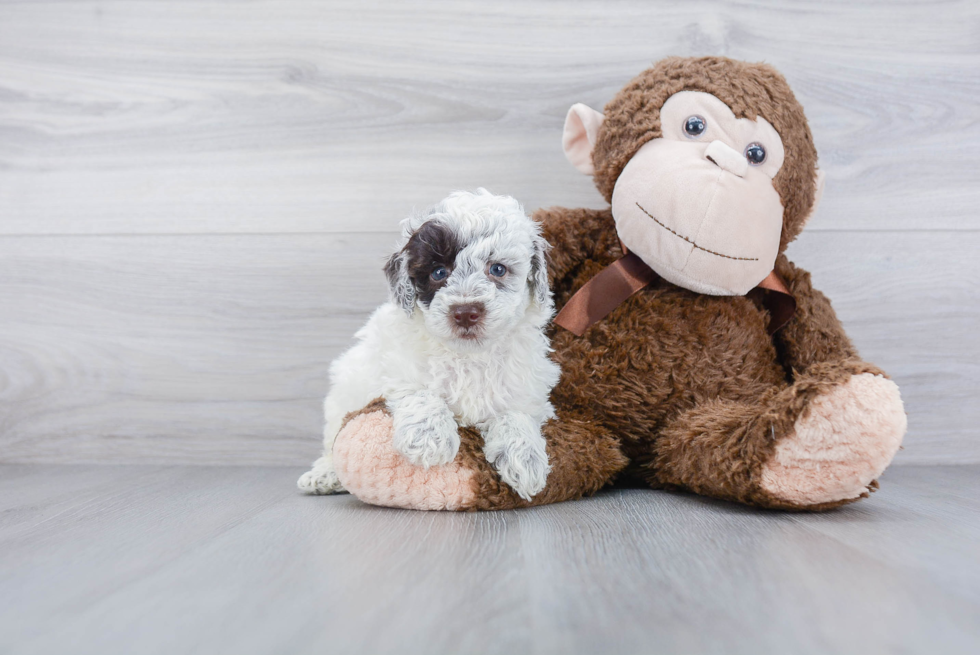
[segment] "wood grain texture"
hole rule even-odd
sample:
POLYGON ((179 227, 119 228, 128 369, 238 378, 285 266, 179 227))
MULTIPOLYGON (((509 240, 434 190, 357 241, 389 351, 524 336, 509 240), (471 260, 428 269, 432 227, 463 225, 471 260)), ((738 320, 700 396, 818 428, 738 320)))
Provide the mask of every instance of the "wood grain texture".
POLYGON ((0 1, 0 461, 302 464, 315 455, 327 366, 385 294, 378 266, 393 241, 397 219, 454 189, 483 186, 519 197, 530 211, 538 206, 603 206, 590 181, 567 164, 560 150, 561 122, 569 104, 580 100, 599 108, 632 76, 662 56, 714 54, 771 62, 784 72, 807 110, 829 184, 822 205, 791 255, 831 297, 864 356, 887 369, 901 386, 910 414, 910 434, 899 462, 980 462, 980 337, 977 333, 980 227, 980 5, 969 0, 848 2, 477 2, 120 1, 0 1))
POLYGON ((331 2, 198 0, 162 3, 129 0, 116 2, 2 2, 0 10, 0 232, 10 234, 383 231, 411 205, 428 205, 452 189, 482 186, 518 197, 529 206, 601 206, 599 195, 564 160, 559 148, 562 120, 570 104, 581 101, 600 109, 630 77, 663 56, 716 54, 773 63, 787 76, 808 113, 829 180, 825 206, 810 229, 978 229, 980 142, 980 5, 973 1, 779 2, 331 2))
POLYGON ((291 489, 299 468, 0 466, 0 651, 14 655, 60 652, 106 655, 121 653, 400 653, 527 653, 532 654, 619 653, 972 653, 980 649, 980 563, 975 546, 980 534, 980 470, 976 467, 904 467, 887 471, 880 491, 863 503, 820 515, 765 512, 688 495, 640 490, 612 490, 586 500, 520 511, 471 514, 410 512, 367 506, 349 496, 305 497, 291 489))
MULTIPOLYGON (((353 235, 58 237, 23 237, 0 240, 0 363, 0 462, 147 462, 303 465, 317 455, 321 419, 320 404, 327 387, 327 367, 387 293, 380 267, 395 235, 358 233, 353 235)), ((829 295, 863 356, 885 368, 900 385, 909 413, 910 431, 898 462, 980 462, 979 407, 975 400, 980 383, 980 343, 974 331, 980 319, 979 233, 817 232, 804 235, 789 251, 795 262, 814 271, 815 285, 829 295), (962 261, 961 276, 946 278, 942 271, 948 261, 962 261)))
POLYGON ((322 429, 321 404, 330 360, 350 343, 354 332, 386 295, 381 256, 395 236, 245 236, 162 237, 28 238, 0 242, 0 306, 8 308, 0 327, 0 381, 0 450, 2 459, 112 461, 153 460, 220 463, 299 463, 316 453, 310 445, 322 429), (372 274, 360 277, 366 252, 375 252, 372 274))

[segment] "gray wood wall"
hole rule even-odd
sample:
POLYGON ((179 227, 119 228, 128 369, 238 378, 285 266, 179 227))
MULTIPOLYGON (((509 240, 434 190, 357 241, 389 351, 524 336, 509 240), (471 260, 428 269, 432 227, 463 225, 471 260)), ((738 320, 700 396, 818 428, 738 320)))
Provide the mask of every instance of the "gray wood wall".
POLYGON ((573 101, 600 108, 626 80, 662 56, 718 54, 773 63, 787 76, 808 113, 828 182, 822 207, 790 253, 831 297, 862 354, 894 375, 908 405, 910 432, 898 462, 979 462, 980 318, 980 2, 798 2, 337 2, 188 0, 183 2, 0 1, 0 462, 150 462, 306 464, 316 453, 327 365, 386 292, 379 268, 401 217, 457 188, 485 187, 520 198, 527 207, 604 205, 590 181, 566 164, 559 145, 563 115, 573 101))

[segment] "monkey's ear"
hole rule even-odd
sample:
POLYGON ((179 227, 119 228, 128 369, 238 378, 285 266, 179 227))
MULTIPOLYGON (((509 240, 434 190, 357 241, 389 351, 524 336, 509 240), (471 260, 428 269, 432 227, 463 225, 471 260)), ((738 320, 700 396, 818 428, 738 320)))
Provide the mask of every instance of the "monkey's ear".
POLYGON ((566 116, 563 133, 562 142, 564 152, 568 160, 581 172, 591 176, 595 172, 592 160, 592 151, 596 141, 598 130, 604 119, 604 115, 581 103, 576 103, 569 110, 566 116))
POLYGON ((408 274, 407 265, 407 255, 405 251, 401 250, 392 255, 384 266, 384 271, 388 280, 391 299, 398 305, 411 317, 414 310, 416 297, 415 287, 408 274))
POLYGON ((813 204, 809 213, 803 222, 803 226, 806 225, 815 213, 820 202, 825 188, 826 176, 822 169, 817 169, 815 177, 815 188, 813 204))

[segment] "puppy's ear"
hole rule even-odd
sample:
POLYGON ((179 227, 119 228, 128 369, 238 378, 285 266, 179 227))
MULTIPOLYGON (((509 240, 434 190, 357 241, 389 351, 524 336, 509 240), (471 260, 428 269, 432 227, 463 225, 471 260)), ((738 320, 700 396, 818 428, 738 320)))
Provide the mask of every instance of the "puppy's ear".
POLYGON ((549 287, 546 252, 550 249, 550 244, 539 235, 534 238, 533 253, 528 282, 532 298, 539 306, 548 308, 553 307, 553 302, 549 287))
POLYGON ((414 310, 416 299, 416 291, 411 279, 408 274, 408 255, 404 249, 393 254, 386 263, 384 271, 388 280, 391 299, 397 304, 411 317, 414 310))

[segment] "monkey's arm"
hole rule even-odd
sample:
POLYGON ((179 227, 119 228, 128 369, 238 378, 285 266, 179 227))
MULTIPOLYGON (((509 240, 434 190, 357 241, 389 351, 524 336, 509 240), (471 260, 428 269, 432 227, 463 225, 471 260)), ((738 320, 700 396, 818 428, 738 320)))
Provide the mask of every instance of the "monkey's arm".
POLYGON ((810 274, 791 263, 783 254, 776 261, 776 271, 785 281, 797 302, 797 310, 790 322, 775 334, 775 340, 783 364, 797 379, 800 375, 815 374, 833 369, 845 369, 848 374, 867 373, 882 374, 879 369, 861 360, 826 296, 812 287, 810 274))
POLYGON ((533 218, 542 224, 542 234, 552 247, 548 255, 549 282, 553 287, 564 280, 586 261, 593 260, 606 265, 622 255, 611 210, 573 209, 554 207, 535 211, 533 218))

